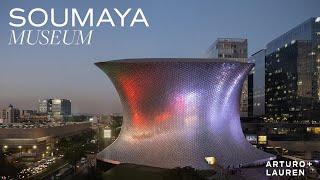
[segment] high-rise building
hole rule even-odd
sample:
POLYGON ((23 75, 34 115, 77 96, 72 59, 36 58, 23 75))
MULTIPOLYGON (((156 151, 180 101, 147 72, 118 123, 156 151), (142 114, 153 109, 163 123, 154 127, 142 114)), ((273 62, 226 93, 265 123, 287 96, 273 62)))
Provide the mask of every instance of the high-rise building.
POLYGON ((61 118, 71 115, 71 101, 66 99, 52 99, 52 106, 51 115, 54 117, 61 118))
POLYGON ((42 99, 38 101, 40 102, 39 103, 38 112, 42 114, 48 114, 50 111, 51 113, 52 99, 42 99))
MULTIPOLYGON (((210 46, 205 55, 206 58, 216 58, 241 62, 248 62, 248 46, 247 39, 235 38, 219 38, 210 46)), ((248 80, 246 80, 243 85, 241 96, 240 105, 240 116, 243 117, 247 117, 248 115, 248 80)))
POLYGON ((251 72, 249 76, 248 85, 248 102, 249 116, 252 117, 260 117, 265 115, 265 49, 262 49, 251 56, 249 57, 249 61, 250 63, 254 63, 255 65, 251 72))
POLYGON ((209 48, 206 53, 205 57, 208 58, 230 59, 242 62, 247 62, 247 56, 248 58, 247 52, 248 46, 247 39, 235 38, 218 38, 209 48))
POLYGON ((266 47, 266 55, 268 55, 278 50, 278 48, 284 47, 287 43, 287 45, 291 43, 292 41, 297 40, 306 40, 311 41, 311 42, 316 50, 318 49, 319 51, 320 47, 319 45, 320 39, 320 17, 312 17, 300 24, 268 43, 266 47))
POLYGON ((39 100, 39 107, 38 109, 39 113, 46 114, 54 118, 61 119, 67 116, 71 115, 71 101, 66 99, 42 99, 44 100, 39 100))
POLYGON ((297 40, 280 48, 275 52, 268 55, 266 61, 266 75, 265 79, 266 87, 266 113, 271 117, 273 121, 284 121, 288 120, 292 121, 299 120, 312 120, 312 118, 319 109, 317 108, 319 101, 317 91, 316 81, 317 77, 315 65, 316 65, 311 54, 312 48, 310 41, 305 41, 297 40))
POLYGON ((265 79, 266 89, 266 114, 270 117, 269 121, 301 121, 320 120, 319 115, 320 89, 320 17, 314 17, 307 20, 274 40, 267 44, 266 55, 266 75, 265 79))
POLYGON ((2 120, 3 122, 1 123, 17 123, 20 117, 20 110, 14 107, 10 104, 7 108, 2 110, 2 120))

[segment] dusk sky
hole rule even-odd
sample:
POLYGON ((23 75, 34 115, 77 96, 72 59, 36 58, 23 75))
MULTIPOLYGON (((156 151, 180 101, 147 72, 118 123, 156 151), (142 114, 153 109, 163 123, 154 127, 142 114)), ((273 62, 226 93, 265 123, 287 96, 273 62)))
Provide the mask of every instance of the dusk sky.
MULTIPOLYGON (((320 0, 242 0, 223 0, 219 1, 209 0, 168 0, 156 1, 144 0, 132 1, 116 0, 112 1, 98 0, 87 1, 69 0, 53 0, 49 1, 37 0, 26 0, 22 1, 12 0, 2 0, 0 6, 0 63, 0 109, 11 104, 21 109, 36 109, 38 100, 42 98, 62 98, 71 99, 73 113, 99 113, 122 112, 121 104, 113 86, 105 74, 94 65, 95 62, 126 58, 151 57, 201 57, 216 38, 223 37, 248 38, 249 55, 265 47, 268 42, 311 17, 320 16, 320 0), (64 8, 75 8, 84 15, 88 8, 94 8, 95 22, 99 17, 103 8, 108 8, 116 24, 115 28, 107 24, 97 28, 93 26, 94 32, 91 46, 9 46, 10 30, 14 28, 9 25, 9 10, 18 7, 28 11, 34 8, 42 8, 50 12, 50 8, 56 8, 58 19, 62 17, 64 8), (141 7, 150 25, 149 29, 140 24, 130 28, 129 26, 137 8, 141 7), (128 7, 133 9, 126 19, 126 27, 120 27, 120 19, 112 8, 116 8, 125 11, 128 7)), ((49 24, 41 29, 56 29, 49 24)), ((25 25, 22 29, 37 29, 25 25)), ((88 29, 88 27, 84 28, 79 27, 75 29, 88 29)))

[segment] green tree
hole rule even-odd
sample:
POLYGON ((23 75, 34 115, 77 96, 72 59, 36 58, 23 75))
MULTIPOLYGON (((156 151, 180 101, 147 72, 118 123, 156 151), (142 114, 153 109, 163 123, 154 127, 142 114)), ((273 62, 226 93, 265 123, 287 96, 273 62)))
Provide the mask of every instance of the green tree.
POLYGON ((65 159, 72 165, 75 170, 76 168, 77 163, 81 158, 81 157, 85 156, 85 152, 83 146, 78 144, 74 144, 67 149, 66 150, 64 156, 65 159))
POLYGON ((82 133, 78 135, 70 137, 60 139, 57 145, 59 153, 64 155, 64 159, 68 161, 72 166, 76 167, 77 163, 81 158, 82 157, 86 156, 87 151, 92 151, 92 148, 95 148, 90 141, 94 136, 95 135, 94 131, 90 130, 82 133))
POLYGON ((120 133, 122 124, 123 118, 122 116, 113 116, 113 118, 111 122, 110 123, 110 127, 114 136, 117 137, 119 134, 120 133))
POLYGON ((15 177, 16 175, 19 171, 20 170, 8 162, 5 155, 1 149, 0 151, 0 175, 2 176, 6 176, 15 177))

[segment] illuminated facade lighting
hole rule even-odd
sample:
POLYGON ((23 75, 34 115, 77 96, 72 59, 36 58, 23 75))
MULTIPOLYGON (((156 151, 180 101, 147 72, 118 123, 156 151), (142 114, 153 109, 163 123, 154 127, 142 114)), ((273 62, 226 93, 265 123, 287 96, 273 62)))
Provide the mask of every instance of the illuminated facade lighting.
POLYGON ((129 60, 108 61, 95 64, 106 73, 113 83, 120 96, 124 111, 124 119, 120 134, 116 141, 98 154, 97 159, 102 161, 138 164, 164 168, 170 168, 191 166, 197 169, 210 169, 215 162, 222 167, 245 165, 260 163, 274 158, 274 156, 259 150, 252 146, 245 138, 241 128, 239 110, 240 92, 247 75, 253 66, 252 64, 215 59, 133 59, 129 60))

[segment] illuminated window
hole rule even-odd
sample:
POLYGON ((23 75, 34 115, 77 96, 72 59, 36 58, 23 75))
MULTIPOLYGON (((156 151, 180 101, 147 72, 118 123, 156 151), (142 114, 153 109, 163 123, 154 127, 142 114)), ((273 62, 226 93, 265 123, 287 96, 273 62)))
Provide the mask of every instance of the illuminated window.
POLYGON ((252 144, 257 144, 257 136, 255 135, 246 135, 246 137, 247 141, 251 143, 252 144))
POLYGON ((320 134, 320 127, 314 127, 314 134, 320 134))
POLYGON ((104 138, 111 138, 111 130, 109 129, 105 129, 104 132, 104 138))
POLYGON ((209 165, 214 165, 216 162, 216 158, 214 157, 205 157, 205 159, 209 165))
POLYGON ((261 136, 258 136, 258 143, 261 144, 267 144, 267 136, 263 135, 259 135, 261 136))
POLYGON ((307 132, 314 134, 315 134, 319 135, 320 133, 320 127, 307 127, 307 132))

